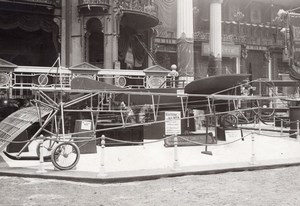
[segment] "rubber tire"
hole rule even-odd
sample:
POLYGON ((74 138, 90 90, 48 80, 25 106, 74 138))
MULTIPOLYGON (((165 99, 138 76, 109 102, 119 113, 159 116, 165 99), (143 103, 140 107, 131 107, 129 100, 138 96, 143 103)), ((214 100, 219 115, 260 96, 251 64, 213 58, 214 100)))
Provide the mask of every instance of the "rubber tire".
MULTIPOLYGON (((75 167, 77 164, 79 160, 80 156, 80 151, 77 145, 71 142, 63 142, 59 144, 52 150, 51 156, 51 160, 53 164, 55 167, 56 168, 60 170, 69 170, 75 167), (74 152, 76 156, 75 160, 70 164, 65 166, 60 165, 57 161, 57 155, 58 153, 60 157, 62 155, 60 151, 57 150, 59 150, 63 147, 68 145, 72 147, 72 153, 74 152)), ((66 158, 68 158, 67 156, 66 158)))

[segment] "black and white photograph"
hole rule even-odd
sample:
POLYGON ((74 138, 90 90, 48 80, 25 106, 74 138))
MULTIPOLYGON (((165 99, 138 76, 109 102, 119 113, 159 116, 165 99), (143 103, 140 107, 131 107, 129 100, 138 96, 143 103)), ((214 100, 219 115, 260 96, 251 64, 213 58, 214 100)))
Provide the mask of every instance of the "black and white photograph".
POLYGON ((0 206, 197 206, 201 205, 224 206, 273 206, 300 205, 300 144, 300 0, 0 0, 0 206))

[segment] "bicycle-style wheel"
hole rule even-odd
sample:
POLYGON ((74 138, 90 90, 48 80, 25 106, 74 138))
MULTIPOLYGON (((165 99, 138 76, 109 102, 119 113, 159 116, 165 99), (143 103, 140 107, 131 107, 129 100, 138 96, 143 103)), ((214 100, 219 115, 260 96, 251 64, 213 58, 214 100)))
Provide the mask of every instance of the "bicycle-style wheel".
POLYGON ((78 163, 80 155, 80 152, 78 146, 73 143, 69 142, 65 142, 58 144, 52 152, 51 155, 51 160, 53 164, 57 169, 62 170, 68 170, 73 168, 78 163))
POLYGON ((232 114, 227 114, 221 117, 221 121, 220 126, 224 127, 225 128, 236 128, 237 126, 238 120, 236 116, 232 114))

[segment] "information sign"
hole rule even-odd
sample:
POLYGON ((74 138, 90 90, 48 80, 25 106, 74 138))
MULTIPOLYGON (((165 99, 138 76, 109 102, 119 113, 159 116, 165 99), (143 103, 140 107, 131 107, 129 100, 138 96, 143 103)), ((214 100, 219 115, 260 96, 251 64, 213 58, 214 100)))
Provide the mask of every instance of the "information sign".
POLYGON ((91 130, 91 121, 82 121, 81 124, 81 130, 91 130))
POLYGON ((225 130, 225 135, 226 141, 234 141, 242 138, 242 131, 240 129, 237 129, 233 130, 225 130))
POLYGON ((165 112, 165 135, 174 135, 181 134, 181 115, 180 111, 167 111, 169 112, 165 112))

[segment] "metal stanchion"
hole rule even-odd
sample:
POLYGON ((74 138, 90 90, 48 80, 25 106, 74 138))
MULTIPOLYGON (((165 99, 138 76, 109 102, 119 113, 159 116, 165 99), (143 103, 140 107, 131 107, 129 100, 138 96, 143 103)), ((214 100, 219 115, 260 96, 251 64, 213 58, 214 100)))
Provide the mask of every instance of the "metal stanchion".
POLYGON ((176 134, 174 137, 174 157, 173 170, 179 170, 180 164, 179 165, 178 152, 178 138, 176 134))
POLYGON ((255 164, 256 159, 255 154, 255 146, 254 148, 255 144, 254 146, 255 142, 255 138, 253 133, 251 133, 251 143, 252 141, 251 146, 251 155, 250 164, 253 164, 251 165, 255 164))
POLYGON ((297 120, 297 140, 300 140, 299 129, 299 120, 297 120))
POLYGON ((281 133, 280 133, 282 136, 283 132, 283 119, 281 119, 281 133))
POLYGON ((273 120, 273 127, 275 130, 276 126, 276 118, 274 113, 273 120))
POLYGON ((39 167, 37 171, 35 172, 39 174, 46 173, 46 171, 44 167, 44 158, 43 149, 44 145, 43 144, 44 140, 44 136, 41 134, 39 138, 39 149, 40 153, 39 160, 39 167))
POLYGON ((259 118, 259 134, 261 134, 261 120, 259 118))
POLYGON ((98 171, 97 177, 104 177, 108 175, 105 172, 105 158, 104 154, 105 148, 105 137, 103 134, 101 137, 101 149, 100 164, 99 173, 98 171))
POLYGON ((208 117, 206 117, 206 125, 207 123, 206 128, 206 134, 205 145, 206 143, 205 147, 205 151, 202 151, 201 153, 209 155, 212 155, 212 152, 207 150, 208 148, 208 144, 207 146, 208 142, 208 117))

